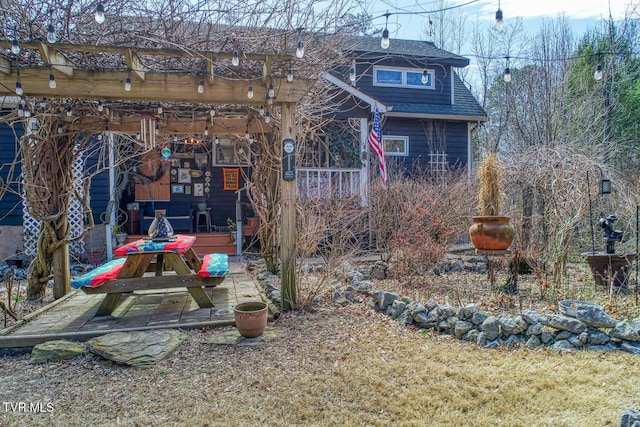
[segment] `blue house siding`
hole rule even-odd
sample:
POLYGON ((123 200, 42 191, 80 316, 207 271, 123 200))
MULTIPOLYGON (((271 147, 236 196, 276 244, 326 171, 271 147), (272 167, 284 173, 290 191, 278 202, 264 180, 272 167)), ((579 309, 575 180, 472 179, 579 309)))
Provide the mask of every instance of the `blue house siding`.
POLYGON ((21 187, 20 183, 21 167, 19 163, 11 170, 18 148, 18 139, 24 132, 22 125, 18 122, 13 129, 6 124, 0 125, 0 176, 2 180, 2 185, 9 184, 9 188, 0 199, 0 225, 22 225, 22 198, 20 197, 21 187))
POLYGON ((467 164, 468 149, 467 122, 421 120, 390 117, 384 120, 382 132, 384 136, 401 136, 409 138, 409 150, 407 156, 400 156, 388 155, 389 160, 408 170, 418 165, 426 165, 429 161, 429 151, 441 151, 443 147, 450 164, 459 167, 463 167, 467 164))

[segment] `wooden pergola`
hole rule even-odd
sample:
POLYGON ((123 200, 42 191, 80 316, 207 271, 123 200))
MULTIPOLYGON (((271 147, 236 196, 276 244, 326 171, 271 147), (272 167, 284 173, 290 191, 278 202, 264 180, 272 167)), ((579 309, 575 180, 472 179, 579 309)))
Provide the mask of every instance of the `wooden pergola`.
MULTIPOLYGON (((187 113, 193 118, 194 106, 209 105, 258 106, 267 104, 281 107, 280 143, 288 138, 296 141, 296 105, 309 91, 316 81, 298 78, 291 81, 280 73, 274 73, 274 69, 281 70, 295 58, 287 55, 242 54, 241 60, 251 62, 253 71, 261 68, 261 72, 248 79, 216 74, 216 64, 224 63, 231 70, 234 52, 201 51, 182 49, 150 48, 29 41, 20 44, 20 58, 13 54, 0 55, 0 96, 16 96, 16 81, 20 82, 26 98, 61 98, 84 101, 79 103, 81 117, 73 121, 76 130, 101 131, 108 125, 109 130, 119 132, 137 132, 140 128, 140 117, 149 112, 152 103, 161 103, 175 118, 187 113), (111 58, 113 62, 127 66, 110 69, 92 65, 92 58, 111 58), (197 63, 200 71, 178 70, 170 67, 176 60, 197 63), (100 114, 95 107, 100 102, 108 103, 109 107, 100 114), (56 80, 55 88, 49 87, 52 74, 56 80), (253 97, 247 96, 251 85, 253 97)), ((282 218, 281 236, 282 298, 284 310, 290 309, 295 300, 296 196, 296 180, 286 180, 280 177, 282 218)), ((164 131, 170 133, 196 133, 204 130, 206 120, 196 120, 188 125, 182 120, 169 120, 162 123, 164 131)), ((243 135, 250 123, 246 119, 217 117, 207 123, 222 129, 242 129, 243 135)), ((11 50, 12 40, 0 40, 0 48, 11 50)), ((56 277, 56 289, 59 293, 58 281, 66 281, 64 293, 68 288, 68 280, 56 277)))

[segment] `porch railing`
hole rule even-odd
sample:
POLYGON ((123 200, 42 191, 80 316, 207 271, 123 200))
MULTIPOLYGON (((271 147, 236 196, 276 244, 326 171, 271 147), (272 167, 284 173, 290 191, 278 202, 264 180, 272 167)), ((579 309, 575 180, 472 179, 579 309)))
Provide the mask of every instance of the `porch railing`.
POLYGON ((337 198, 341 199, 356 196, 361 196, 361 169, 333 168, 329 169, 311 168, 297 168, 297 186, 298 196, 303 199, 310 198, 337 198))

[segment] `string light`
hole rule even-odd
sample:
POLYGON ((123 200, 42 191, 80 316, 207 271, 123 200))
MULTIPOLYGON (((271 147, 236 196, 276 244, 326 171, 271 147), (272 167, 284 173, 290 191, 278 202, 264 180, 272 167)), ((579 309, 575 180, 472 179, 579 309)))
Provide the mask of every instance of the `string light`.
POLYGON ((159 115, 163 114, 163 108, 160 104, 160 106, 158 106, 157 111, 159 115))
POLYGON ((55 31, 54 25, 50 22, 47 27, 47 41, 52 44, 56 43, 57 41, 57 37, 55 31))
POLYGON ((273 84, 273 78, 270 82, 268 89, 268 97, 271 99, 275 97, 275 92, 273 84))
POLYGON ((205 125, 204 134, 206 136, 210 135, 209 134, 209 130, 208 125, 205 125))
POLYGON ((213 107, 210 111, 210 115, 213 120, 213 117, 215 117, 216 113, 215 107, 214 109, 213 107))
POLYGON ((427 84, 428 80, 428 72, 426 68, 423 71, 421 80, 422 84, 427 84))
POLYGON ((299 36, 299 40, 298 40, 295 54, 298 59, 302 59, 304 56, 304 45, 302 39, 302 28, 298 28, 299 36))
POLYGON ((287 82, 291 83, 293 81, 294 77, 291 65, 291 63, 289 63, 289 66, 287 76, 287 82))
POLYGON ((130 71, 126 79, 125 86, 125 91, 131 91, 132 87, 130 75, 130 71))
POLYGON ((349 77, 349 79, 354 85, 356 81, 356 68, 355 59, 353 59, 352 62, 352 64, 350 68, 349 77))
POLYGON ((390 45, 389 35, 388 26, 388 19, 390 15, 388 12, 384 15, 386 19, 385 22, 385 28, 383 31, 381 41, 381 48, 384 49, 388 49, 390 45))
POLYGON ((62 125, 59 125, 57 129, 58 134, 62 134, 64 130, 64 129, 62 125))
POLYGON ((100 1, 97 5, 95 15, 95 20, 98 24, 102 24, 105 22, 104 5, 100 1))
POLYGON ((17 78, 15 90, 16 95, 21 96, 24 94, 20 79, 20 72, 21 71, 17 70, 17 78))
POLYGON ((502 31, 504 27, 503 18, 503 13, 501 9, 500 8, 500 1, 498 1, 498 9, 495 14, 495 25, 494 27, 496 31, 500 32, 502 31))
POLYGON ((504 71, 503 80, 507 83, 511 82, 512 78, 509 67, 506 67, 504 71))
POLYGON ((50 70, 49 82, 49 86, 51 89, 55 89, 57 86, 57 85, 54 74, 50 70))
POLYGON ((265 114, 265 121, 268 125, 269 122, 270 124, 271 118, 269 111, 266 111, 265 114))
POLYGON ((232 55, 232 65, 236 67, 239 66, 239 53, 236 48, 233 52, 232 55))
POLYGON ((17 107, 17 112, 19 117, 24 117, 24 109, 22 103, 20 102, 17 107))
POLYGON ((254 91, 253 86, 250 82, 248 89, 247 96, 250 100, 251 99, 254 97, 254 91))
POLYGON ((205 88, 204 85, 204 79, 201 79, 201 80, 198 86, 197 90, 200 94, 204 93, 205 88))
POLYGON ((603 73, 602 66, 599 64, 598 64, 594 73, 594 79, 597 81, 601 80, 603 77, 603 73))
POLYGON ((218 136, 216 136, 215 139, 215 145, 219 145, 220 143, 218 136))
POLYGON ((265 116, 265 108, 262 104, 259 108, 259 112, 260 116, 265 116))
POLYGON ((99 101, 98 104, 97 109, 100 113, 101 112, 104 110, 104 106, 102 102, 103 101, 99 101))
POLYGON ((72 107, 70 106, 68 106, 66 110, 66 115, 70 117, 70 115, 71 117, 73 113, 72 111, 72 107))
POLYGON ((18 55, 21 51, 18 41, 16 37, 14 37, 14 39, 12 41, 11 51, 14 55, 18 55))

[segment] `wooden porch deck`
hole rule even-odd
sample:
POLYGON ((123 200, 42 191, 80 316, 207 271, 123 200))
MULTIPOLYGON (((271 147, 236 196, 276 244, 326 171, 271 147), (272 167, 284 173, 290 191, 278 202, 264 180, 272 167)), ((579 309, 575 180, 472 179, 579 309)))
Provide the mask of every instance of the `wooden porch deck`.
POLYGON ((122 296, 120 303, 110 316, 94 317, 105 295, 88 295, 78 290, 43 313, 21 325, 0 331, 0 349, 13 348, 27 348, 48 340, 63 339, 82 341, 112 332, 169 328, 196 328, 234 325, 233 305, 247 301, 267 300, 252 277, 247 273, 243 262, 230 259, 229 266, 230 271, 222 284, 206 290, 215 306, 211 308, 200 308, 185 288, 176 288, 159 291, 137 291, 122 296))

